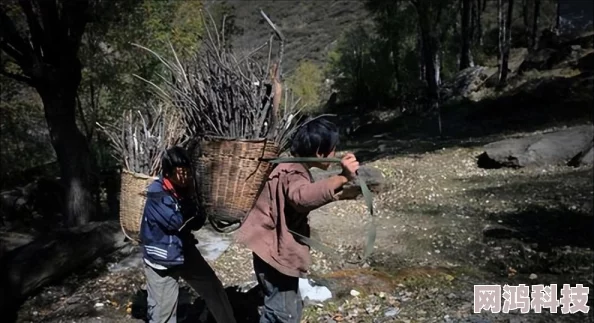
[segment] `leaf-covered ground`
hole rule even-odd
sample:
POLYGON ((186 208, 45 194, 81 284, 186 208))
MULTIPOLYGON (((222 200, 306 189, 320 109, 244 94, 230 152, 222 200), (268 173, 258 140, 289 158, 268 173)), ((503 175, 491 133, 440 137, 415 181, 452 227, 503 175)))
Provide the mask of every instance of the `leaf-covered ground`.
MULTIPOLYGON (((473 285, 480 284, 559 284, 583 284, 593 289, 592 197, 594 193, 592 167, 573 168, 562 166, 512 170, 508 169, 484 170, 477 167, 475 158, 481 151, 480 146, 468 143, 440 148, 443 143, 392 140, 384 138, 359 151, 368 159, 379 153, 382 157, 369 163, 383 172, 388 184, 387 190, 375 197, 378 230, 375 251, 367 265, 355 266, 315 252, 312 276, 317 282, 329 286, 334 293, 334 300, 321 304, 309 304, 302 322, 585 322, 592 319, 592 314, 544 314, 503 314, 473 313, 473 285)), ((105 270, 119 255, 114 259, 101 259, 86 273, 70 277, 62 284, 48 288, 25 303, 20 314, 19 322, 137 322, 132 317, 136 293, 143 283, 142 271, 135 269, 112 272, 105 270)), ((363 200, 336 203, 326 206, 310 215, 315 237, 342 252, 346 259, 362 252, 365 224, 368 218, 363 200)), ((254 282, 250 252, 233 244, 213 265, 226 286, 244 285, 254 282)), ((191 293, 184 293, 185 300, 181 304, 190 304, 191 293)), ((590 306, 594 292, 590 292, 590 306)))

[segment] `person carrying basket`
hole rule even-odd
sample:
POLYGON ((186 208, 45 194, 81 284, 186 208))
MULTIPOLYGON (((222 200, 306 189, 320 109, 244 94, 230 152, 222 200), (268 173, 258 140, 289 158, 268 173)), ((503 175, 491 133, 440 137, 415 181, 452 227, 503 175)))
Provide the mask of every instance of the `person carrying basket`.
MULTIPOLYGON (((314 167, 326 170, 330 164, 325 162, 297 163, 280 163, 272 170, 255 205, 245 219, 236 236, 238 242, 244 245, 253 252, 253 264, 258 282, 265 296, 263 312, 259 323, 297 323, 301 320, 303 304, 299 289, 299 277, 306 277, 311 261, 309 246, 291 232, 307 237, 311 236, 308 221, 308 213, 333 201, 352 198, 355 191, 348 192, 343 190, 343 186, 350 181, 355 179, 359 164, 354 155, 349 153, 344 156, 341 161, 342 173, 314 183, 309 168, 314 167)), ((320 118, 306 123, 297 130, 291 142, 291 156, 300 157, 333 158, 339 141, 338 129, 331 121, 320 118)))
POLYGON ((152 182, 149 187, 140 230, 140 236, 145 264, 144 271, 146 277, 148 296, 148 308, 147 317, 149 323, 173 323, 178 321, 176 315, 179 291, 179 277, 181 277, 204 299, 209 310, 218 323, 236 323, 232 308, 221 282, 195 246, 197 242, 191 232, 199 229, 204 225, 206 217, 196 206, 194 187, 194 177, 192 173, 191 161, 184 149, 180 147, 174 147, 166 151, 162 159, 162 176, 152 182))

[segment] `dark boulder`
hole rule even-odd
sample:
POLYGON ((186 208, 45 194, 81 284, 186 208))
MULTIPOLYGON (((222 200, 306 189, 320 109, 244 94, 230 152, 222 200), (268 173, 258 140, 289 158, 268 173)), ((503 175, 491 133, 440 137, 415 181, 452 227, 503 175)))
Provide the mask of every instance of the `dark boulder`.
MULTIPOLYGON (((519 138, 508 139, 487 144, 484 151, 478 158, 478 166, 482 168, 495 168, 506 167, 517 168, 531 166, 560 165, 567 165, 579 155, 583 156, 585 163, 590 158, 593 138, 594 138, 594 129, 591 124, 569 128, 565 130, 519 138)), ((583 157, 579 157, 580 163, 583 157)))

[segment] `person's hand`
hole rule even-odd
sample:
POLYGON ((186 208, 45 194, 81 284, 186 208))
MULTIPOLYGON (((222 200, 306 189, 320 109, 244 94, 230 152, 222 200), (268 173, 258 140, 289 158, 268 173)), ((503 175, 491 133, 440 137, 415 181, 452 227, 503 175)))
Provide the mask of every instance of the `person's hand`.
POLYGON ((352 181, 357 177, 356 173, 359 168, 359 163, 353 153, 346 153, 342 158, 341 163, 342 171, 341 175, 345 176, 348 180, 348 181, 352 181))

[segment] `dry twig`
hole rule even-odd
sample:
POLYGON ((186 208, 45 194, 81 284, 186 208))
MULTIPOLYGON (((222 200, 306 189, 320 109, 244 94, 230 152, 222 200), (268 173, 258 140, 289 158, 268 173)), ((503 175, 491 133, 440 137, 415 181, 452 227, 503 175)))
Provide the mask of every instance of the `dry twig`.
POLYGON ((220 32, 213 18, 208 14, 209 19, 203 18, 206 34, 204 46, 183 63, 171 46, 173 59, 167 59, 153 51, 140 45, 134 45, 146 50, 157 57, 163 65, 168 75, 161 75, 164 84, 159 85, 137 76, 152 86, 158 96, 170 102, 180 113, 185 129, 185 138, 197 138, 207 136, 215 136, 239 139, 253 139, 268 138, 280 145, 282 150, 287 149, 288 137, 297 126, 300 118, 299 100, 294 101, 285 99, 283 109, 279 109, 283 90, 281 80, 281 66, 284 47, 284 35, 261 10, 262 15, 273 30, 279 43, 279 49, 274 63, 268 54, 268 61, 262 64, 252 57, 268 44, 271 51, 274 37, 257 47, 244 57, 237 59, 224 37, 224 21, 220 32))
POLYGON ((150 105, 148 111, 144 113, 140 111, 125 111, 119 123, 115 125, 105 125, 97 124, 102 133, 107 136, 113 149, 115 158, 120 161, 125 169, 133 172, 155 176, 160 173, 161 157, 165 150, 172 146, 185 144, 190 139, 184 136, 183 125, 180 117, 175 109, 158 106, 150 105))

